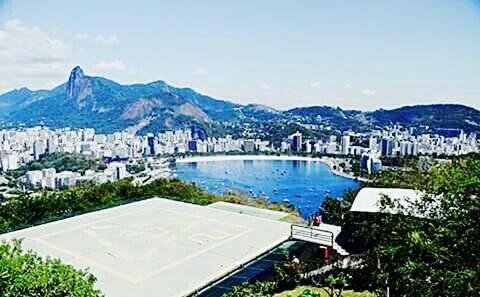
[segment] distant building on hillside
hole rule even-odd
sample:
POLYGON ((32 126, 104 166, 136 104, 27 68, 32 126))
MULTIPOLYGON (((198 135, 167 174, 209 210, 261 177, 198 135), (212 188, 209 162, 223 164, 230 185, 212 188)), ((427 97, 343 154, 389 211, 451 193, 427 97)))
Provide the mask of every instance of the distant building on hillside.
POLYGON ((147 135, 147 139, 148 153, 150 155, 154 155, 155 153, 155 138, 153 134, 151 133, 147 135))
POLYGON ((374 137, 370 137, 369 140, 369 150, 373 152, 377 152, 378 150, 378 146, 377 139, 374 137))
POLYGON ((302 148, 302 134, 299 132, 297 132, 291 135, 292 140, 292 144, 291 149, 293 152, 301 152, 302 148))
POLYGON ((0 154, 0 161, 2 170, 6 171, 9 170, 14 170, 19 168, 20 166, 20 158, 19 154, 15 152, 1 151, 0 154))
POLYGON ((342 154, 345 155, 349 155, 350 145, 350 137, 349 135, 345 135, 343 136, 342 136, 341 140, 342 154))
POLYGON ((244 152, 254 152, 255 150, 255 141, 253 140, 245 140, 244 143, 244 152))
POLYGON ((381 141, 381 148, 380 148, 382 157, 383 156, 392 156, 393 152, 393 142, 392 140, 387 138, 383 138, 381 141))
POLYGON ((195 139, 193 139, 188 142, 188 150, 191 152, 196 152, 198 151, 197 144, 197 140, 195 139))
POLYGON ((382 168, 382 163, 380 159, 376 157, 376 155, 372 153, 363 153, 360 159, 360 168, 366 170, 368 170, 369 173, 376 172, 380 171, 382 168))
POLYGON ((34 159, 37 160, 39 160, 41 155, 45 154, 47 148, 44 142, 40 140, 35 140, 33 144, 34 159))

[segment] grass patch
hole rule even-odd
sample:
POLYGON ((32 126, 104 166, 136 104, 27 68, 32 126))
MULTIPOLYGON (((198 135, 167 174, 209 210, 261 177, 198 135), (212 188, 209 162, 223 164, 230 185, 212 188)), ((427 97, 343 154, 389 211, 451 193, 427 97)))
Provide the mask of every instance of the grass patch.
MULTIPOLYGON (((293 290, 287 291, 285 291, 281 293, 275 294, 274 297, 295 297, 300 296, 302 292, 306 290, 310 290, 310 292, 320 294, 321 297, 329 297, 329 296, 325 291, 324 289, 308 286, 300 286, 293 290)), ((351 290, 346 290, 348 291, 344 291, 343 296, 346 297, 372 297, 376 296, 372 293, 368 292, 355 292, 351 290)))

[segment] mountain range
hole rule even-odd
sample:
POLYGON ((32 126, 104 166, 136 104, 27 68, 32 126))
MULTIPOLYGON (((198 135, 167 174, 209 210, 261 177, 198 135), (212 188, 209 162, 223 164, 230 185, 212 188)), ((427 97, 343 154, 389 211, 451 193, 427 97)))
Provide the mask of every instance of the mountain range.
POLYGON ((189 88, 176 88, 163 81, 156 81, 145 84, 122 85, 106 78, 85 75, 83 70, 78 66, 71 71, 68 81, 50 90, 33 90, 22 88, 0 95, 0 119, 3 127, 11 127, 44 125, 50 127, 94 128, 101 133, 125 130, 134 133, 142 134, 188 127, 196 127, 204 129, 213 135, 225 133, 246 133, 244 127, 274 130, 279 127, 283 130, 287 125, 293 129, 315 125, 341 132, 347 130, 360 131, 397 124, 407 127, 419 127, 463 129, 467 131, 480 131, 480 111, 463 105, 447 104, 408 106, 390 110, 381 109, 371 112, 344 109, 326 106, 300 107, 287 110, 279 110, 263 105, 243 105, 203 95, 189 88))

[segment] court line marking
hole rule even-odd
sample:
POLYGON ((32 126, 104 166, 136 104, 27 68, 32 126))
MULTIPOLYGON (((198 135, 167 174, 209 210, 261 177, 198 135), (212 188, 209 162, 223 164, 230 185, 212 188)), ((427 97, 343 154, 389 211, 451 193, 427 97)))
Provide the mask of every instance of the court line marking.
POLYGON ((110 273, 115 276, 128 281, 132 283, 136 283, 138 281, 136 277, 133 277, 118 270, 97 262, 96 261, 72 251, 57 245, 53 244, 48 241, 41 238, 36 238, 34 240, 52 249, 62 253, 87 264, 90 266, 99 268, 105 271, 110 273))
POLYGON ((248 229, 229 238, 212 245, 209 247, 201 250, 188 256, 171 263, 165 266, 146 275, 139 278, 140 282, 142 282, 160 273, 171 269, 181 264, 199 256, 211 250, 228 242, 243 236, 254 230, 252 229, 248 229))
POLYGON ((231 237, 216 243, 207 248, 202 249, 194 253, 175 261, 168 264, 159 269, 153 271, 140 277, 134 277, 128 274, 127 274, 98 262, 88 257, 84 256, 72 251, 52 243, 44 239, 40 238, 34 240, 52 249, 60 252, 70 256, 76 259, 86 263, 93 267, 97 267, 118 277, 126 280, 134 284, 137 284, 142 282, 161 273, 171 269, 181 264, 199 256, 211 250, 228 242, 243 236, 251 232, 254 229, 248 229, 231 237))
POLYGON ((144 281, 160 273, 168 270, 174 268, 174 267, 209 251, 230 241, 240 237, 253 231, 255 229, 228 222, 183 212, 177 211, 156 206, 154 206, 148 209, 142 209, 124 214, 97 220, 78 226, 43 235, 32 239, 46 246, 65 254, 92 266, 97 267, 116 276, 136 284, 144 281), (112 221, 119 218, 151 210, 152 208, 154 208, 164 212, 168 212, 194 218, 200 219, 200 221, 208 221, 223 225, 228 225, 245 230, 233 236, 220 241, 207 248, 202 249, 195 253, 189 255, 145 275, 141 277, 133 277, 130 275, 100 263, 88 257, 82 255, 70 249, 64 248, 45 239, 49 237, 69 232, 104 222, 112 221))

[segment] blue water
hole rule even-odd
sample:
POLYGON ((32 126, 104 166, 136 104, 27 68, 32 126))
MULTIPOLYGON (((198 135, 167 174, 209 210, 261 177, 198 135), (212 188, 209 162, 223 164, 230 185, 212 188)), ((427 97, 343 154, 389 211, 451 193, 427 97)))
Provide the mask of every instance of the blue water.
POLYGON ((218 194, 223 194, 230 189, 239 189, 253 197, 263 196, 272 201, 281 202, 287 201, 299 209, 301 215, 305 218, 317 211, 325 196, 339 197, 349 188, 353 189, 360 185, 356 181, 333 174, 325 163, 317 162, 300 161, 288 160, 256 160, 244 161, 231 160, 227 161, 217 161, 185 163, 177 163, 173 168, 175 175, 184 181, 195 182, 197 186, 207 191, 218 194))

